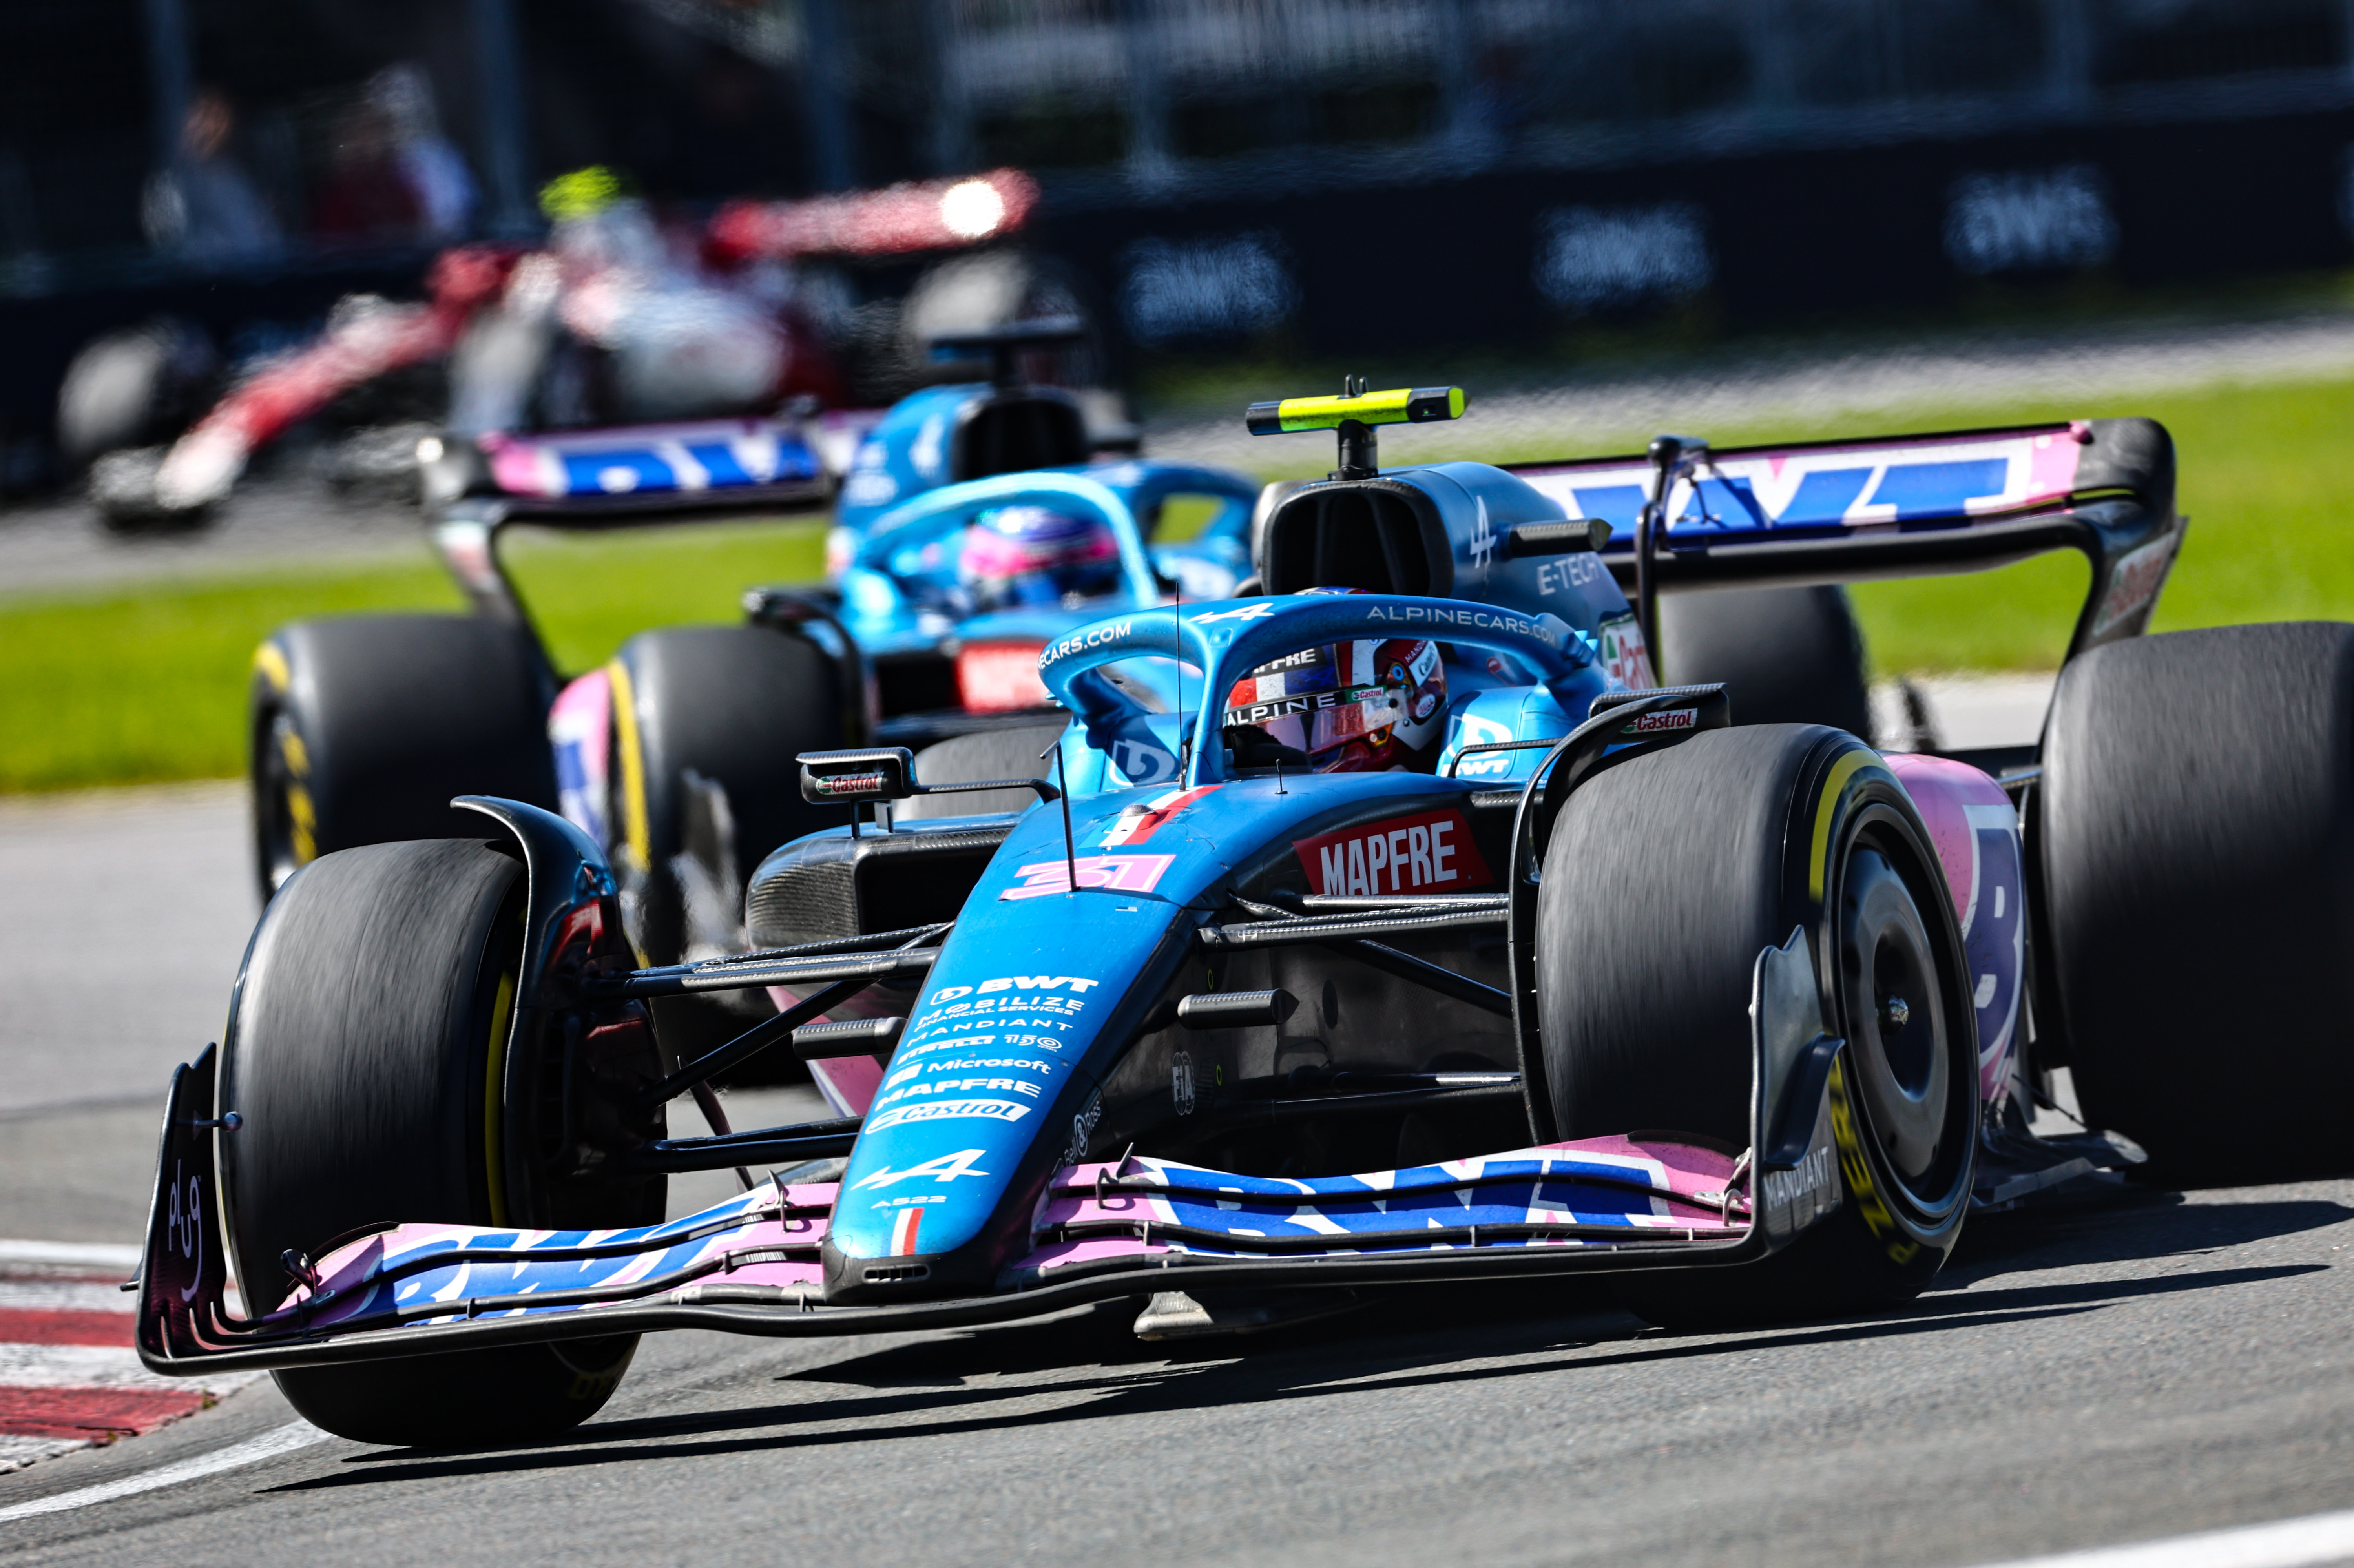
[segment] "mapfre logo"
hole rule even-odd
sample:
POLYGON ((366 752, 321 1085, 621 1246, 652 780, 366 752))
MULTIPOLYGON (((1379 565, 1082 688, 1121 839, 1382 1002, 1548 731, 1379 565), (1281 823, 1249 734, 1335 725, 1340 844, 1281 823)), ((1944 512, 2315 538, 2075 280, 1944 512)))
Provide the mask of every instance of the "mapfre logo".
POLYGON ((1320 895, 1364 895, 1418 892, 1452 893, 1490 884, 1493 879, 1477 848, 1462 813, 1450 810, 1385 820, 1294 842, 1311 891, 1320 895))

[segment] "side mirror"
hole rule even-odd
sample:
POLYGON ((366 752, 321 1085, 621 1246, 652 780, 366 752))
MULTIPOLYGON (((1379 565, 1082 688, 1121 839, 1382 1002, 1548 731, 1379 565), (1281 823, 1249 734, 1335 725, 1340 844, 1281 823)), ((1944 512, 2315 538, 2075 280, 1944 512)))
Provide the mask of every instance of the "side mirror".
POLYGON ((927 787, 916 780, 913 753, 905 747, 891 747, 800 753, 802 799, 809 803, 859 806, 901 800, 917 796, 1028 789, 1048 802, 1061 798, 1058 788, 1043 778, 973 781, 927 787))

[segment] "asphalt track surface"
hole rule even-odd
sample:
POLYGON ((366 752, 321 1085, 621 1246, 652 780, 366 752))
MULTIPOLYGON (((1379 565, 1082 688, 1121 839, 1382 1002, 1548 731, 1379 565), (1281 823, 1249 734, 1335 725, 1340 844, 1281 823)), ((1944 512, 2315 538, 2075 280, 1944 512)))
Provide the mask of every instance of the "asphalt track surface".
MULTIPOLYGON (((1253 1340, 1154 1345, 1134 1340, 1124 1304, 981 1332, 810 1342, 677 1333, 650 1340, 612 1404, 563 1443, 467 1454, 375 1449, 314 1435, 264 1382, 162 1431, 0 1477, 0 1557, 10 1563, 114 1562, 643 1563, 1644 1563, 1964 1565, 2316 1516, 2354 1506, 2354 1180, 2180 1194, 2156 1192, 1973 1224, 1958 1262, 1911 1308, 1852 1321, 1707 1336, 1649 1331, 1588 1287, 1428 1288, 1373 1298, 1352 1315, 1253 1340)), ((235 791, 202 789, 0 809, 0 903, 17 982, 0 1021, 0 1234, 117 1243, 139 1234, 163 1076, 214 1028, 251 910, 235 791)), ((2130 1563, 2354 1562, 2354 1522, 2303 1526, 2305 1539, 2235 1536, 2130 1563)))

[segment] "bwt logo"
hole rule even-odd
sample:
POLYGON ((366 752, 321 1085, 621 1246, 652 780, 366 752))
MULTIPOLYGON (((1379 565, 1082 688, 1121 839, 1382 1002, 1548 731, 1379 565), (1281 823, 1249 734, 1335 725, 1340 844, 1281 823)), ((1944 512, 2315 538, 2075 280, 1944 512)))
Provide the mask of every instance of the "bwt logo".
POLYGON ((1019 975, 984 980, 976 986, 949 986, 938 989, 928 998, 925 1005, 938 1005, 974 994, 992 994, 1018 989, 1024 991, 1058 991, 1066 987, 1075 994, 1082 994, 1099 984, 1097 980, 1066 976, 1019 975))

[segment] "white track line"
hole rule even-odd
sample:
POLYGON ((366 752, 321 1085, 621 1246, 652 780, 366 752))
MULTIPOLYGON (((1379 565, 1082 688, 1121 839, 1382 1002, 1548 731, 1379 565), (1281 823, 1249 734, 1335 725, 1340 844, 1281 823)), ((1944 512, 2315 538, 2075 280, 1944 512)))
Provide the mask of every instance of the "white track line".
MULTIPOLYGON (((25 1344, 0 1342, 0 1388, 27 1389, 57 1388, 190 1390, 192 1380, 151 1372, 139 1360, 126 1335, 122 1346, 38 1343, 25 1344)), ((195 1391, 223 1393, 253 1380, 253 1373, 241 1378, 217 1377, 205 1380, 195 1391)))
POLYGON ((237 1446, 131 1477, 0 1509, 0 1522, 73 1510, 189 1481, 294 1451, 326 1439, 329 1435, 304 1421, 298 1420, 237 1446))
POLYGON ((1987 1568, 2302 1568, 2354 1558, 2354 1509, 2265 1524, 2215 1531, 2134 1544, 2089 1549, 1983 1566, 1987 1568))
POLYGON ((139 1246, 104 1244, 82 1244, 34 1240, 0 1239, 0 1264, 13 1264, 86 1266, 101 1269, 120 1269, 126 1277, 138 1268, 142 1254, 139 1246))

